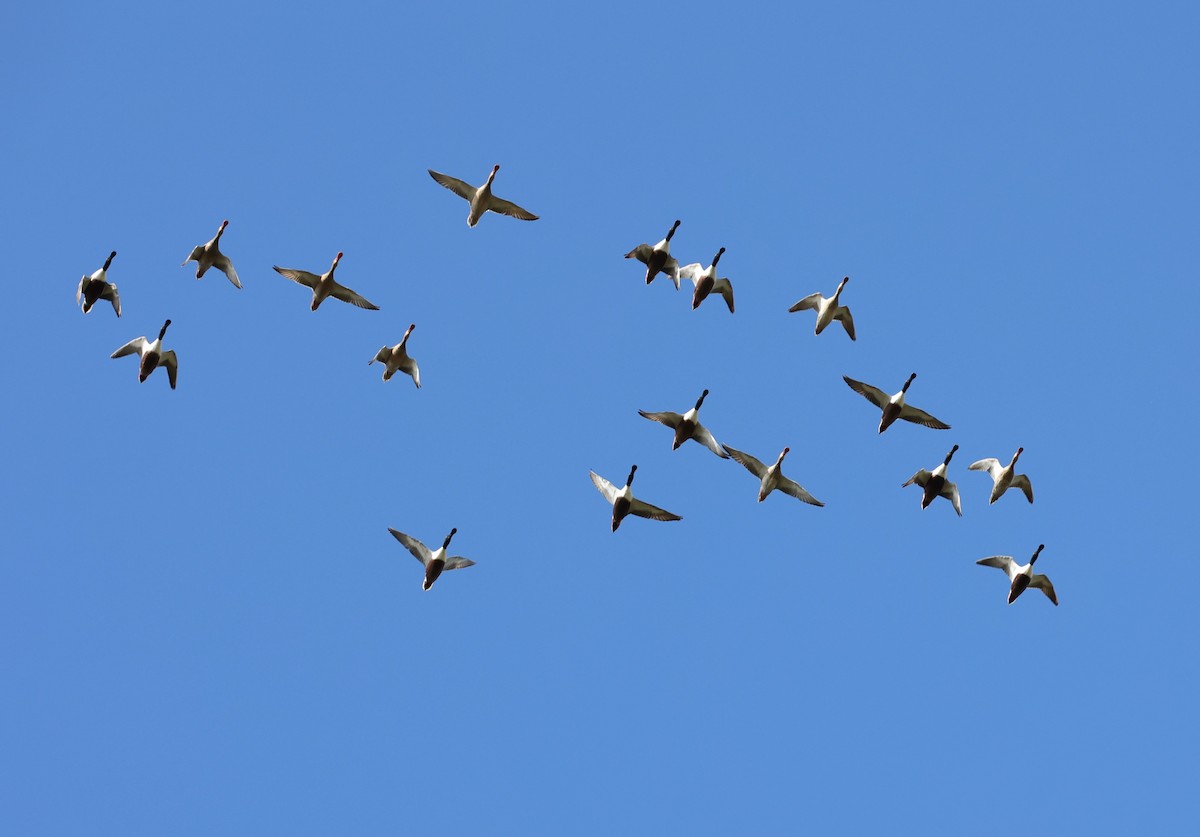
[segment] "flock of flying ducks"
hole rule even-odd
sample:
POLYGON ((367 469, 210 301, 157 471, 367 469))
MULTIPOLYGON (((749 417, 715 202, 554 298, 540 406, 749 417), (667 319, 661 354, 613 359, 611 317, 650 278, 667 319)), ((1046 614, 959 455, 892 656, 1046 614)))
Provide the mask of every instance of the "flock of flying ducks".
MULTIPOLYGON (((706 388, 687 413, 638 411, 641 416, 673 429, 673 451, 691 439, 723 459, 733 459, 759 480, 758 502, 776 490, 819 508, 825 504, 782 473, 782 462, 791 449, 786 446, 770 466, 751 455, 719 442, 696 416, 709 392, 706 388)), ((726 248, 720 247, 707 267, 694 263, 681 266, 670 253, 670 243, 681 222, 676 220, 663 239, 654 245, 642 243, 624 255, 646 265, 645 284, 649 285, 661 272, 679 289, 682 278, 694 284, 693 311, 713 292, 722 295, 731 314, 734 310, 733 289, 728 277, 717 277, 717 265, 726 248)), ((429 169, 432 179, 469 203, 467 225, 473 228, 487 211, 526 221, 538 220, 538 216, 491 193, 492 183, 501 166, 496 165, 480 187, 429 169)), ((949 429, 949 425, 904 401, 916 375, 914 371, 897 393, 890 395, 871 385, 843 376, 847 385, 882 411, 877 432, 884 433, 897 419, 936 429, 949 429)), ((628 515, 659 521, 679 521, 682 517, 634 497, 631 487, 638 467, 633 465, 621 489, 592 470, 589 477, 612 509, 611 528, 614 533, 628 515)), ((337 282, 333 276, 344 254, 339 251, 327 272, 319 275, 298 269, 273 267, 280 275, 312 290, 311 311, 315 311, 329 297, 368 310, 380 310, 359 293, 337 282)), ((143 383, 159 366, 166 369, 171 389, 177 388, 178 359, 174 350, 163 350, 163 341, 171 320, 167 318, 154 341, 138 336, 113 352, 111 358, 139 355, 138 380, 143 383)), ((443 571, 472 566, 475 561, 446 553, 457 530, 453 528, 436 551, 411 536, 392 528, 388 530, 425 568, 423 587, 427 591, 443 571)), ((990 556, 976 563, 1004 570, 1010 580, 1009 605, 1028 587, 1040 589, 1056 606, 1059 600, 1047 576, 1032 572, 1044 545, 1039 545, 1026 565, 1009 556, 990 556)), ((837 320, 852 341, 857 339, 850 309, 839 302, 849 277, 843 278, 830 298, 814 292, 789 307, 788 312, 816 311, 815 336, 837 320)), ((947 478, 947 468, 959 445, 954 445, 941 464, 931 470, 919 469, 902 487, 916 485, 922 489, 921 509, 926 508, 939 496, 949 500, 958 516, 962 516, 958 486, 947 478)), ((994 503, 1010 488, 1018 488, 1032 505, 1033 493, 1029 477, 1014 470, 1024 448, 1018 448, 1006 467, 993 457, 973 462, 967 469, 987 472, 993 482, 989 503, 994 503)), ((112 251, 100 269, 80 279, 75 299, 86 315, 101 299, 110 302, 118 318, 123 314, 117 284, 108 281, 107 273, 117 253, 112 251)), ((197 280, 215 266, 239 290, 243 285, 230 259, 220 251, 219 244, 229 222, 223 220, 212 240, 195 247, 182 265, 195 260, 197 280)), ((407 342, 416 325, 411 323, 398 344, 382 347, 368 363, 382 363, 384 382, 400 371, 411 377, 416 387, 421 387, 419 366, 407 351, 407 342)))

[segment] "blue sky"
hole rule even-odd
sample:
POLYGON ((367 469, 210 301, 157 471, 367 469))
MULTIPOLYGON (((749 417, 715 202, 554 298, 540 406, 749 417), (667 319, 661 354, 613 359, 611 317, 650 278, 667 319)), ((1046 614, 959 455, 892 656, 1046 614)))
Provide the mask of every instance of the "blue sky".
POLYGON ((1 210, 8 264, 3 556, 0 594, 3 817, 11 833, 928 833, 1176 832, 1195 820, 1196 548, 1190 530, 1196 388, 1197 13, 1181 5, 1004 6, 842 4, 782 12, 715 6, 465 4, 390 9, 382 5, 22 6, 8 12, 0 145, 8 162, 1 210), (818 510, 777 494, 758 505, 752 476, 637 415, 637 409, 683 411, 707 388, 702 418, 719 440, 769 461, 790 444, 785 471, 828 505, 818 510), (705 264, 721 245, 738 313, 712 298, 701 307, 620 257, 638 242, 656 242, 677 217, 674 255, 705 264), (499 162, 495 192, 542 216, 532 224, 490 215, 468 230, 465 203, 429 180, 428 167, 477 183, 499 162), (841 382, 844 374, 894 392, 916 370, 910 401, 954 426, 943 432, 900 423, 878 436, 878 412, 841 382), (638 496, 684 516, 678 524, 629 519, 615 535, 589 468, 618 483, 636 462, 638 496), (1038 543, 1062 606, 1031 591, 1009 608, 1004 577, 973 562, 998 552, 1026 560, 1038 543), (377 313, 327 301, 319 311, 272 264, 323 272, 340 249, 339 279, 382 307, 377 313), (179 389, 109 353, 171 317, 179 389), (455 526, 454 551, 478 561, 421 592, 421 568, 386 532, 391 526, 435 546, 455 526), (965 465, 1021 447, 1038 502, 1011 495, 988 507, 989 480, 965 465), (830 294, 844 274, 859 341, 785 309, 814 290, 830 294), (125 316, 72 308, 75 284, 112 250, 125 316), (899 484, 951 447, 965 517, 899 484), (223 244, 246 288, 177 265, 227 217, 223 244), (366 364, 410 324, 424 388, 366 364))

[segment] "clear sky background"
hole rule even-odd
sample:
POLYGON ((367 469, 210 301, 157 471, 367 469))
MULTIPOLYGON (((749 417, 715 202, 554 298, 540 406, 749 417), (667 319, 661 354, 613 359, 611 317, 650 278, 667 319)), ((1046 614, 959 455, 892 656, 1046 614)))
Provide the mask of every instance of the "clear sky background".
POLYGON ((19 4, 5 18, 2 224, 6 258, 3 558, 0 562, 0 816, 7 834, 539 834, 700 833, 1141 833, 1185 830, 1196 823, 1197 565, 1194 480, 1197 353, 1198 13, 1183 4, 834 5, 763 11, 751 5, 253 4, 19 4), (816 509, 777 493, 758 505, 754 477, 637 415, 637 409, 685 411, 707 387, 701 418, 719 440, 769 461, 790 444, 785 471, 828 505, 816 509), (691 300, 621 256, 680 218, 673 254, 706 264, 721 245, 738 308, 691 300), (477 184, 499 162, 495 192, 542 216, 532 224, 490 214, 468 230, 467 204, 429 179, 429 167, 477 184), (908 400, 954 426, 939 432, 902 422, 878 436, 878 412, 841 382, 843 373, 893 392, 916 370, 908 400), (635 462, 637 495, 684 516, 678 524, 629 519, 615 535, 589 468, 619 484, 635 462), (338 278, 381 306, 376 313, 329 301, 313 314, 309 292, 272 272, 272 264, 323 272, 342 249, 338 278), (1006 578, 974 561, 999 552, 1026 561, 1038 543, 1062 606, 1032 590, 1008 607, 1006 578), (421 591, 422 570, 386 529, 393 526, 435 546, 455 526, 454 551, 478 561, 421 591), (108 354, 170 318, 180 386, 108 354), (989 479, 965 466, 1022 447, 1037 503, 1012 493, 988 507, 989 479), (899 485, 951 447, 965 516, 899 485), (786 308, 810 292, 831 293, 844 274, 859 341, 786 308), (72 307, 76 284, 112 251, 125 314, 72 307), (227 217, 224 245, 246 287, 178 264, 227 217), (409 324, 425 387, 366 363, 409 324))

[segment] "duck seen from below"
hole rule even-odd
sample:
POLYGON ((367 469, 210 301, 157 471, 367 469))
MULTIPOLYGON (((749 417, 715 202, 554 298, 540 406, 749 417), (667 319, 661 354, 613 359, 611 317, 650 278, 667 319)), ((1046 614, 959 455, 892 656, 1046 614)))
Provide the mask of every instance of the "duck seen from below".
POLYGON ((959 446, 955 444, 946 456, 944 461, 931 472, 924 469, 919 470, 900 487, 905 487, 915 484, 924 489, 921 505, 922 510, 927 508, 936 497, 941 496, 949 500, 952 504, 958 516, 962 516, 960 497, 956 484, 946 479, 945 475, 949 462, 959 446))
POLYGON ((950 429, 949 425, 944 423, 923 411, 905 404, 904 396, 916 375, 914 371, 897 394, 889 396, 874 386, 843 376, 847 385, 883 411, 877 432, 882 433, 898 419, 901 419, 935 429, 950 429))
POLYGON ((330 297, 369 310, 379 310, 379 308, 354 291, 334 281, 334 273, 344 254, 339 251, 328 271, 320 276, 304 271, 274 266, 274 270, 286 278, 311 289, 312 293, 311 311, 316 311, 323 301, 330 297))
POLYGON ((112 251, 101 268, 91 274, 82 276, 77 288, 76 299, 78 305, 82 299, 82 310, 86 315, 101 298, 110 301, 117 316, 121 317, 121 305, 116 285, 107 281, 107 271, 117 253, 112 251))
POLYGON ((208 269, 215 267, 227 276, 235 288, 242 289, 242 284, 229 258, 219 251, 219 241, 229 222, 226 218, 221 224, 213 238, 205 244, 196 246, 181 265, 185 265, 190 261, 197 261, 196 280, 201 279, 208 269))
POLYGON ((167 318, 156 340, 149 341, 143 336, 134 339, 117 350, 110 357, 115 359, 132 354, 139 354, 139 383, 144 382, 155 369, 161 366, 166 368, 171 389, 175 389, 177 380, 177 358, 174 350, 162 352, 162 344, 165 333, 172 321, 167 318))
POLYGON ((670 242, 681 222, 677 218, 664 238, 652 247, 644 242, 625 254, 624 259, 634 258, 646 265, 645 281, 647 285, 651 284, 656 275, 661 272, 672 280, 677 291, 680 286, 679 266, 677 260, 670 256, 670 242))
POLYGON ((693 311, 712 293, 719 293, 724 298, 730 313, 734 313, 734 299, 732 287, 727 277, 716 277, 717 264, 725 251, 724 246, 714 255, 711 265, 704 269, 699 263, 693 263, 679 268, 679 277, 693 281, 695 288, 692 303, 693 311))
POLYGON ((1054 587, 1046 575, 1032 573, 1033 567, 1045 545, 1040 543, 1027 565, 1020 565, 1010 556, 992 556, 978 560, 976 564, 998 568, 1005 571, 1011 582, 1008 600, 1010 605, 1029 587, 1041 589, 1056 607, 1059 604, 1054 587))
POLYGON ((469 202, 470 206, 467 222, 468 227, 474 227, 486 211, 490 211, 525 221, 539 220, 537 216, 511 202, 494 196, 491 191, 492 183, 500 168, 497 163, 482 186, 475 187, 460 180, 430 169, 427 170, 431 177, 438 183, 469 202))
POLYGON ((1025 495, 1030 504, 1034 501, 1031 484, 1026 474, 1015 474, 1015 466, 1023 451, 1023 447, 1019 447, 1007 466, 1002 466, 996 458, 986 458, 975 462, 968 466, 968 470, 986 471, 994 482, 990 497, 989 504, 995 503, 1010 487, 1019 488, 1025 495))
POLYGON ((818 500, 797 483, 782 475, 781 468, 783 460, 790 451, 790 447, 784 448, 773 465, 769 466, 750 455, 724 444, 725 451, 734 459, 760 480, 758 499, 760 503, 773 491, 777 489, 806 503, 822 508, 825 504, 818 500))
POLYGON ((457 531, 454 527, 445 538, 441 547, 432 552, 419 540, 397 530, 389 527, 388 531, 425 567, 425 575, 422 588, 427 591, 444 571, 473 566, 475 561, 460 556, 447 557, 446 550, 457 531))
POLYGON ((415 329, 415 324, 410 324, 399 343, 391 347, 386 346, 382 347, 368 365, 377 361, 383 363, 385 367, 382 380, 387 382, 398 369, 412 378, 417 388, 421 388, 419 367, 416 361, 407 354, 406 343, 411 333, 415 329))
POLYGON ((661 521, 679 521, 681 517, 635 498, 631 490, 631 485, 637 470, 636 463, 631 469, 624 486, 619 489, 607 480, 593 471, 589 471, 592 482, 598 490, 612 506, 611 530, 616 532, 622 520, 630 514, 644 518, 661 521))
POLYGON ((697 420, 697 414, 709 392, 706 388, 696 402, 693 408, 682 415, 672 412, 650 412, 639 410, 639 414, 646 419, 658 422, 674 430, 673 450, 678 449, 687 439, 693 439, 707 448, 721 458, 729 458, 720 445, 708 430, 697 420))
POLYGON ((851 340, 856 340, 855 328, 849 307, 839 305, 839 298, 842 291, 849 279, 848 275, 842 279, 833 295, 827 298, 818 293, 811 294, 801 299, 787 310, 791 313, 809 309, 817 310, 817 316, 814 334, 818 335, 835 320, 840 321, 851 340))

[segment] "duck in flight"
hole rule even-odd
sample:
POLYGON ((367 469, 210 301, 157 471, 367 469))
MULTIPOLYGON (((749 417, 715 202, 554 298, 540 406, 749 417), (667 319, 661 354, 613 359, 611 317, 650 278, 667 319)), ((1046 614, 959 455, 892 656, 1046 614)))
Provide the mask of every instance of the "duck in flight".
POLYGON ((1041 589, 1056 607, 1059 603, 1054 588, 1047 576, 1033 573, 1033 567, 1045 545, 1040 543, 1028 564, 1020 565, 1010 556, 992 556, 978 560, 976 564, 998 568, 1005 571, 1011 582, 1007 602, 1011 605, 1027 587, 1041 589))
POLYGON ((650 285, 660 271, 672 280, 677 291, 680 286, 679 266, 677 260, 670 256, 670 242, 681 222, 677 219, 664 238, 652 247, 645 243, 640 244, 625 255, 626 259, 634 258, 646 265, 645 282, 650 285))
POLYGON ((421 541, 395 529, 389 527, 388 531, 425 567, 425 575, 422 588, 427 592, 443 571, 473 566, 475 561, 460 556, 447 556, 446 550, 457 531, 454 527, 445 538, 443 543, 436 551, 431 551, 421 541))
POLYGON ((719 293, 724 299, 731 314, 734 312, 734 299, 732 287, 727 277, 716 277, 716 271, 718 262, 725 251, 725 247, 721 247, 714 257, 711 264, 707 268, 703 268, 700 263, 693 263, 679 268, 679 277, 693 281, 694 287, 694 293, 692 303, 693 311, 712 293, 719 293))
POLYGON ((639 414, 646 419, 658 422, 674 430, 673 450, 677 449, 688 439, 695 440, 722 458, 729 458, 720 445, 708 430, 697 419, 698 411, 710 391, 705 389, 696 402, 693 408, 681 415, 673 412, 650 412, 639 410, 639 414))
POLYGON ((762 502, 771 492, 777 489, 806 503, 822 508, 825 504, 818 500, 797 483, 782 475, 781 468, 783 460, 790 451, 790 447, 784 448, 773 465, 768 466, 751 455, 724 445, 725 451, 736 461, 744 466, 747 470, 760 479, 758 502, 762 502))
POLYGON ((207 270, 214 267, 223 272, 235 287, 241 289, 242 285, 230 259, 219 251, 219 241, 228 224, 228 220, 223 220, 215 236, 205 244, 196 246, 181 265, 185 265, 190 261, 197 261, 196 280, 201 279, 207 270))
POLYGON ((951 458, 958 449, 957 443, 947 455, 944 461, 931 472, 922 468, 900 487, 905 487, 915 484, 924 489, 921 505, 922 509, 926 509, 936 497, 941 496, 949 500, 952 504, 958 516, 962 516, 960 497, 956 484, 946 479, 946 471, 951 458))
POLYGON ((121 317, 121 304, 116 284, 107 282, 106 273, 117 253, 112 251, 101 268, 89 275, 82 276, 77 289, 76 300, 77 304, 82 300, 82 309, 85 314, 89 313, 95 303, 101 299, 110 301, 117 316, 121 317))
POLYGON ((679 521, 681 517, 635 498, 632 493, 631 487, 637 468, 636 463, 631 469, 624 486, 619 489, 610 482, 593 471, 589 471, 592 482, 612 507, 611 529, 615 532, 624 518, 630 514, 644 518, 661 521, 679 521))
POLYGON ((968 470, 977 470, 986 471, 993 480, 994 484, 990 495, 989 504, 995 503, 1010 487, 1018 488, 1024 493, 1029 503, 1033 504, 1033 493, 1030 481, 1026 475, 1014 473, 1016 462, 1023 452, 1022 446, 1013 455, 1010 463, 1006 466, 1002 466, 996 458, 986 458, 975 462, 968 466, 968 470))
POLYGON ((835 320, 840 321, 851 340, 856 340, 854 321, 848 307, 840 305, 839 300, 842 291, 848 281, 849 277, 844 277, 839 284, 834 294, 827 298, 818 293, 811 294, 801 299, 787 310, 792 313, 809 309, 817 310, 817 316, 814 334, 818 335, 835 320))
POLYGON ((915 371, 909 377, 899 392, 890 396, 874 386, 843 376, 844 380, 850 388, 864 397, 883 411, 877 432, 882 433, 898 419, 901 419, 936 429, 950 429, 949 425, 944 423, 923 411, 905 404, 905 394, 916 376, 915 371))
POLYGON ((438 183, 469 202, 470 206, 467 222, 469 227, 474 227, 485 212, 489 211, 526 221, 538 220, 538 216, 509 201, 494 196, 491 191, 492 183, 500 168, 497 163, 482 186, 475 187, 458 179, 435 171, 431 169, 427 170, 432 178, 438 183))
POLYGON ((176 389, 177 373, 177 358, 174 350, 162 351, 163 338, 167 329, 171 324, 171 320, 167 318, 156 340, 149 341, 143 336, 136 338, 118 349, 110 357, 115 359, 132 354, 139 354, 139 383, 144 382, 155 369, 161 366, 166 368, 171 389, 176 389))
POLYGON ((369 310, 380 310, 376 306, 354 291, 342 285, 334 280, 334 273, 343 256, 343 252, 338 252, 329 270, 320 276, 306 271, 274 266, 274 270, 286 278, 312 290, 311 310, 316 311, 323 301, 330 297, 369 310))
POLYGON ((421 388, 420 377, 420 371, 416 361, 407 354, 406 343, 416 324, 410 324, 399 343, 391 347, 385 346, 380 349, 377 354, 368 364, 369 365, 377 361, 384 364, 383 380, 388 381, 396 371, 401 371, 412 377, 417 388, 421 388))

